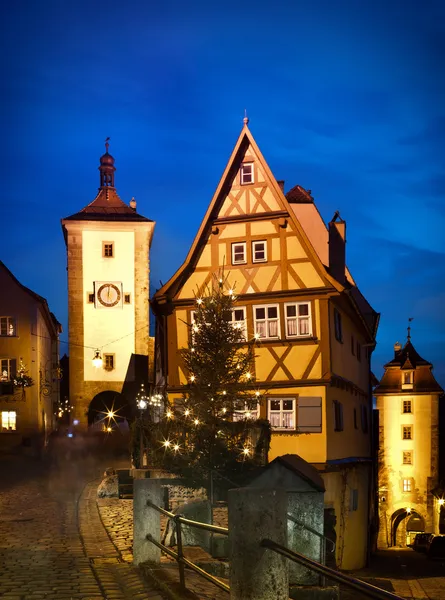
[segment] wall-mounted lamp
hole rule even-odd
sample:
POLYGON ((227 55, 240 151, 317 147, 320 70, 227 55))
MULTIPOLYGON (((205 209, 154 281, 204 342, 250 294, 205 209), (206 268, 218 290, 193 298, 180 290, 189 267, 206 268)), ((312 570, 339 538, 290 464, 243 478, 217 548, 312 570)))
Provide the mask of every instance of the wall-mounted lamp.
POLYGON ((411 513, 411 509, 412 508, 408 507, 406 509, 407 514, 410 514, 411 513))
POLYGON ((445 504, 445 500, 444 498, 440 498, 438 501, 439 506, 443 506, 445 504))

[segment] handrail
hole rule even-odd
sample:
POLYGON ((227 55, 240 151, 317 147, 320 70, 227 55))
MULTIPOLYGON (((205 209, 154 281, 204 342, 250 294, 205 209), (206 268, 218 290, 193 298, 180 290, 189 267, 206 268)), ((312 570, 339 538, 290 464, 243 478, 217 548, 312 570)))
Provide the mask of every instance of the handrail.
POLYGON ((287 513, 287 518, 292 521, 298 525, 303 527, 304 528, 308 531, 316 535, 320 538, 324 539, 325 541, 330 543, 332 546, 331 552, 335 552, 336 545, 334 541, 329 538, 304 523, 304 522, 300 521, 291 515, 287 513))
POLYGON ((194 527, 209 531, 215 533, 223 534, 224 535, 228 535, 229 532, 227 528, 222 527, 196 521, 188 519, 179 514, 175 514, 168 511, 147 500, 147 505, 153 508, 162 514, 176 521, 192 527, 194 527))
POLYGON ((375 600, 404 600, 399 596, 365 582, 354 578, 340 572, 334 570, 289 549, 269 539, 262 539, 261 546, 284 556, 289 559, 306 567, 330 579, 354 589, 375 600))

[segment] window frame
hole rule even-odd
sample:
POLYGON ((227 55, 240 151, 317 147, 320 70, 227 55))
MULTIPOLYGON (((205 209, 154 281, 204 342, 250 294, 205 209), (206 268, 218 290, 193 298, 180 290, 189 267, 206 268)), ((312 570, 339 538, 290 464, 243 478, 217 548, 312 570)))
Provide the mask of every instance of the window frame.
POLYGON ((268 261, 267 244, 267 240, 253 240, 252 243, 252 263, 264 263, 268 261), (263 244, 264 250, 264 258, 262 259, 257 259, 255 258, 256 246, 258 244, 263 244))
POLYGON ((95 293, 87 292, 87 304, 95 304, 95 293))
POLYGON ((413 425, 411 424, 407 424, 409 425, 402 425, 402 441, 408 441, 413 440, 413 425), (405 428, 408 432, 409 430, 409 437, 405 437, 405 428))
POLYGON ((351 333, 351 352, 354 357, 355 355, 355 339, 353 335, 351 333))
POLYGON ((124 301, 123 303, 129 305, 127 304, 131 304, 131 293, 126 292, 125 291, 123 295, 124 301), (128 302, 127 300, 128 297, 128 302))
POLYGON ((115 254, 114 243, 113 241, 102 241, 102 257, 105 258, 115 258, 115 254), (107 254, 107 246, 111 246, 111 254, 107 254))
POLYGON ((403 450, 402 453, 402 465, 405 466, 412 466, 413 464, 413 451, 411 450, 403 450), (405 461, 405 455, 409 456, 409 462, 405 461))
POLYGON ((17 370, 17 359, 8 357, 4 357, 0 359, 0 383, 6 383, 11 382, 13 378, 16 374, 16 372, 13 372, 14 366, 17 370), (3 363, 5 361, 7 361, 7 369, 6 367, 7 375, 8 379, 3 379, 3 370, 4 372, 3 363))
POLYGON ((248 161, 241 163, 240 170, 240 185, 249 185, 255 183, 254 166, 254 161, 252 161, 246 162, 248 161), (245 176, 246 174, 244 170, 245 167, 250 167, 251 169, 249 175, 250 179, 249 181, 245 181, 245 176))
POLYGON ((115 354, 113 353, 104 353, 103 356, 103 369, 109 372, 115 370, 116 368, 115 358, 115 354), (111 359, 112 365, 113 366, 108 366, 107 363, 107 359, 111 359))
POLYGON ((297 431, 297 425, 296 421, 297 411, 297 398, 294 396, 268 396, 267 399, 267 417, 271 425, 271 429, 274 431, 282 431, 293 432, 297 431), (293 427, 276 426, 272 425, 271 418, 270 420, 271 413, 280 415, 280 423, 283 423, 283 414, 292 414, 293 422, 293 427), (271 410, 271 401, 280 401, 280 410, 271 410), (283 409, 283 401, 292 401, 292 410, 287 410, 283 409))
POLYGON ((235 422, 240 421, 245 419, 254 420, 258 420, 260 407, 258 402, 256 409, 248 409, 246 403, 244 409, 237 409, 233 410, 232 416, 232 420, 235 422), (251 415, 250 417, 246 417, 246 413, 250 413, 251 415))
POLYGON ((401 413, 404 414, 413 414, 413 403, 412 399, 402 399, 402 409, 401 413), (405 404, 409 404, 409 410, 405 410, 405 404))
POLYGON ((340 432, 344 431, 344 425, 343 404, 337 400, 333 400, 333 404, 334 426, 334 432, 340 432))
POLYGON ((273 339, 271 340, 281 339, 281 333, 280 310, 280 304, 260 304, 258 305, 253 305, 252 309, 253 311, 254 328, 255 336, 258 332, 257 327, 257 321, 265 322, 267 335, 258 337, 262 340, 273 339), (269 322, 277 322, 277 335, 273 336, 269 335, 269 322), (277 312, 277 318, 272 318, 268 317, 267 312, 268 308, 276 308, 277 312), (262 309, 263 307, 265 310, 265 319, 257 319, 256 312, 257 309, 262 309))
POLYGON ((1 316, 0 319, 0 337, 5 338, 13 337, 17 337, 17 321, 16 317, 8 316, 1 316), (6 329, 6 333, 4 334, 1 333, 2 329, 2 320, 5 320, 6 329), (11 326, 11 322, 12 323, 12 328, 13 326, 12 333, 8 333, 8 330, 11 326))
POLYGON ((243 242, 232 242, 231 246, 232 264, 232 265, 247 264, 247 244, 244 240, 243 242), (237 246, 242 246, 243 248, 243 259, 241 260, 235 260, 235 253, 236 255, 235 248, 237 246))
POLYGON ((287 339, 309 338, 313 336, 312 308, 310 300, 303 302, 288 302, 284 304, 285 330, 285 334, 287 339), (300 334, 299 330, 300 332, 299 321, 304 318, 308 318, 309 322, 309 334, 300 334), (298 334, 289 334, 288 329, 288 321, 295 318, 297 325, 298 334), (298 311, 298 307, 301 305, 308 305, 308 315, 299 316, 298 311), (287 308, 290 306, 296 306, 296 313, 297 313, 295 317, 288 317, 287 312, 287 308))
POLYGON ((412 491, 412 478, 403 478, 402 481, 402 489, 404 493, 411 493, 412 491))
POLYGON ((359 341, 357 339, 356 344, 356 356, 358 361, 361 362, 361 345, 359 341))
POLYGON ((234 327, 236 323, 243 323, 242 327, 241 327, 243 334, 244 341, 247 341, 247 307, 245 306, 236 306, 232 309, 231 316, 231 322, 234 327), (239 321, 234 320, 236 310, 242 310, 243 312, 243 320, 239 321))
POLYGON ((342 320, 342 316, 339 310, 335 307, 334 308, 334 329, 335 339, 341 343, 343 343, 343 337, 342 320))
POLYGON ((0 433, 7 433, 16 432, 17 430, 17 411, 15 410, 1 410, 0 413, 0 433), (9 415, 14 414, 13 423, 13 427, 5 427, 3 426, 5 422, 10 423, 10 417, 8 416, 6 421, 3 416, 4 414, 9 415))

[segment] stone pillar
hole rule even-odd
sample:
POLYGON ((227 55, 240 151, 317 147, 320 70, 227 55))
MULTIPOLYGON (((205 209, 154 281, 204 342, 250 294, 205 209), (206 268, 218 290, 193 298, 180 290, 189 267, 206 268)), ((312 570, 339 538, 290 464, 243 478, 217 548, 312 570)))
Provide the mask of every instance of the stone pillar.
POLYGON ((255 488, 241 488, 229 491, 228 498, 230 579, 230 600, 289 600, 289 570, 288 559, 270 550, 260 546, 261 539, 268 538, 286 547, 287 541, 287 495, 285 490, 267 490, 255 488))
POLYGON ((147 539, 147 534, 151 534, 156 541, 160 543, 160 513, 146 504, 148 500, 161 507, 162 499, 162 492, 160 480, 144 479, 135 479, 133 483, 134 489, 133 512, 133 562, 136 566, 146 561, 151 561, 156 563, 160 563, 161 550, 147 539))

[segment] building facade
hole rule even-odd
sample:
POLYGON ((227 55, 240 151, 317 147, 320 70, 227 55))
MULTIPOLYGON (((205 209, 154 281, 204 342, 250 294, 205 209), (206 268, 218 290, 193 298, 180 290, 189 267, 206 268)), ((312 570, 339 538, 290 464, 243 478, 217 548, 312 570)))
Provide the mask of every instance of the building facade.
POLYGON ((273 430, 269 459, 288 454, 297 454, 318 468, 326 484, 325 507, 333 518, 337 540, 337 564, 348 570, 365 565, 370 510, 371 462, 370 415, 371 411, 370 358, 375 344, 378 316, 359 291, 345 263, 346 225, 337 212, 327 229, 309 192, 297 185, 285 195, 282 184, 274 178, 245 121, 243 129, 188 255, 176 274, 154 295, 152 305, 157 317, 156 346, 156 382, 174 400, 188 383, 188 375, 182 363, 179 350, 188 345, 196 299, 221 269, 238 298, 233 320, 243 327, 248 339, 257 338, 254 385, 263 396, 256 415, 270 420, 273 430))
POLYGON ((397 342, 394 347, 394 358, 384 366, 385 372, 379 384, 374 390, 379 418, 379 461, 378 476, 379 524, 378 547, 406 546, 412 542, 416 533, 423 532, 439 533, 439 519, 443 500, 434 493, 438 485, 439 455, 439 399, 443 393, 432 372, 432 365, 418 354, 411 341, 410 330, 408 330, 408 339, 403 347, 397 342))
POLYGON ((45 445, 49 435, 55 426, 55 411, 59 394, 59 335, 61 327, 56 318, 50 311, 46 300, 20 283, 0 260, 0 361, 0 450, 15 450, 22 449, 29 452, 39 452, 45 445))
POLYGON ((92 422, 102 409, 111 409, 115 402, 120 405, 124 383, 135 381, 137 364, 143 362, 147 366, 150 346, 149 333, 149 253, 154 226, 154 222, 136 212, 136 203, 133 198, 127 206, 117 194, 114 184, 115 167, 114 159, 108 152, 108 142, 106 152, 100 159, 100 187, 96 198, 79 212, 61 220, 67 251, 69 347, 70 402, 74 407, 73 418, 79 422, 79 427, 85 427, 92 422), (95 400, 93 411, 91 403, 95 400))

